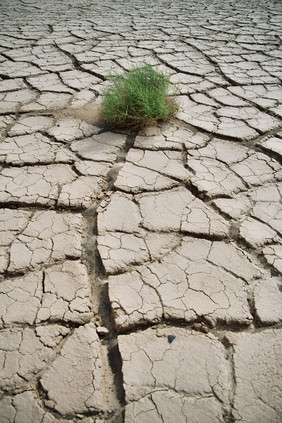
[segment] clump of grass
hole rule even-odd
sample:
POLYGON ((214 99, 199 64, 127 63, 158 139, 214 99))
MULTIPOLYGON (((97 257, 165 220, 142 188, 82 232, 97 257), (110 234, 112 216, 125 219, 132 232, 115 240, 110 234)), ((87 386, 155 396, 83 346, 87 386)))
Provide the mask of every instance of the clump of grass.
POLYGON ((150 64, 130 70, 124 75, 119 75, 111 77, 111 86, 105 91, 103 100, 100 109, 101 117, 109 124, 113 127, 141 129, 145 127, 154 125, 160 121, 166 121, 175 113, 178 108, 176 101, 168 95, 169 85, 169 77, 163 73, 156 71, 150 64))

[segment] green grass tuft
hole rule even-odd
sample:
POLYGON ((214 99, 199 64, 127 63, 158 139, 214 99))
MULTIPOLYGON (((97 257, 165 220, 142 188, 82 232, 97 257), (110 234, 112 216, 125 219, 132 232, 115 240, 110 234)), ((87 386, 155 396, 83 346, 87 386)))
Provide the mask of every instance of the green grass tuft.
POLYGON ((178 108, 176 101, 168 95, 169 83, 169 77, 162 73, 157 71, 150 65, 145 66, 132 69, 124 75, 119 75, 111 77, 111 86, 106 90, 100 109, 101 117, 109 124, 113 127, 138 129, 154 125, 160 121, 166 121, 175 113, 178 108))

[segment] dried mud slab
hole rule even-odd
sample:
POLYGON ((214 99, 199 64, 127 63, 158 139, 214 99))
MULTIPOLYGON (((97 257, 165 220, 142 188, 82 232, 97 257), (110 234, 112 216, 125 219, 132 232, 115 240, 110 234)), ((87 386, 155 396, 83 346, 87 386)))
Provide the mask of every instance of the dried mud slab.
POLYGON ((131 417, 139 423, 150 417, 160 421, 162 415, 166 422, 175 410, 181 421, 187 421, 188 416, 200 416, 202 406, 205 415, 210 417, 212 421, 223 421, 223 411, 224 403, 228 400, 229 392, 228 370, 224 357, 224 347, 211 335, 207 337, 202 334, 177 328, 169 328, 165 329, 148 329, 142 332, 119 336, 119 346, 123 362, 122 368, 124 380, 124 386, 127 404, 125 421, 129 422, 131 417), (176 362, 175 357, 180 358, 176 362))
POLYGON ((30 272, 21 277, 5 279, 0 283, 0 310, 1 318, 0 327, 7 327, 17 324, 27 324, 32 325, 44 322, 70 322, 78 324, 82 324, 90 321, 93 316, 93 308, 91 297, 90 286, 87 271, 85 266, 79 262, 66 260, 63 264, 52 266, 42 271, 30 272))
POLYGON ((191 421, 203 422, 208 421, 212 423, 223 423, 224 419, 222 409, 217 400, 211 397, 209 398, 192 398, 186 397, 181 393, 177 393, 172 391, 160 390, 146 396, 137 401, 130 403, 125 410, 125 423, 144 423, 149 420, 158 423, 173 421, 176 419, 180 423, 186 423, 188 418, 191 421))
POLYGON ((60 163, 70 163, 75 162, 76 156, 59 143, 55 143, 45 136, 36 132, 34 134, 22 135, 6 138, 1 144, 0 162, 12 165, 29 165, 43 163, 41 164, 60 163))
MULTIPOLYGON (((59 344, 68 331, 64 328, 56 334, 56 342, 49 345, 37 335, 37 329, 23 328, 11 328, 0 332, 0 359, 2 364, 0 372, 1 380, 1 390, 8 391, 18 388, 23 387, 31 380, 35 378, 38 374, 51 360, 55 358, 56 353, 53 347, 59 344)), ((50 331, 52 337, 52 328, 47 328, 46 331, 50 331)))
POLYGON ((59 354, 40 380, 42 387, 48 394, 48 406, 56 410, 63 415, 72 415, 78 413, 83 413, 97 411, 104 409, 103 389, 103 374, 101 358, 100 344, 94 324, 90 323, 74 330, 74 332, 64 344, 59 354))
POLYGON ((0 405, 1 413, 3 421, 8 422, 12 422, 17 421, 22 422, 27 421, 30 423, 36 423, 40 421, 47 423, 54 423, 56 422, 67 423, 68 420, 59 418, 58 420, 42 406, 35 392, 29 390, 13 396, 6 396, 4 399, 0 400, 0 405))
POLYGON ((282 342, 281 331, 273 329, 269 329, 258 333, 249 334, 243 333, 236 336, 234 360, 235 366, 235 376, 234 415, 236 420, 244 422, 259 421, 263 415, 271 422, 281 422, 282 410, 280 399, 281 389, 281 372, 282 342))
POLYGON ((0 175, 0 183, 4 188, 0 195, 0 202, 7 204, 27 206, 31 206, 38 205, 46 207, 62 206, 64 207, 81 209, 90 206, 101 192, 104 180, 93 176, 78 176, 67 164, 52 164, 45 166, 30 166, 18 168, 7 168, 3 169, 0 175))
MULTIPOLYGON (((40 266, 54 263, 57 261, 69 258, 76 259, 81 257, 81 236, 83 224, 82 216, 79 214, 58 213, 54 211, 36 211, 30 215, 30 220, 26 216, 24 219, 25 224, 18 233, 10 242, 4 245, 4 249, 10 257, 8 266, 6 270, 9 272, 19 272, 38 269, 40 266)), ((5 218, 11 214, 17 222, 19 211, 9 211, 5 218)))
POLYGON ((224 423, 277 423, 282 421, 281 395, 282 247, 281 97, 280 4, 274 0, 248 1, 174 1, 166 11, 162 2, 138 1, 92 2, 86 0, 42 2, 9 0, 0 2, 2 21, 0 40, 0 294, 0 423, 224 423), (170 77, 169 91, 180 106, 175 117, 168 121, 136 132, 107 126, 101 119, 100 106, 112 74, 121 74, 146 62, 170 77))
POLYGON ((191 238, 185 238, 177 248, 165 254, 161 261, 156 261, 145 266, 139 266, 126 273, 109 277, 109 295, 113 310, 117 327, 121 331, 143 324, 160 322, 163 318, 168 321, 175 320, 190 322, 203 318, 213 326, 223 322, 228 325, 248 325, 253 322, 248 303, 248 284, 263 274, 244 252, 232 245, 191 238))

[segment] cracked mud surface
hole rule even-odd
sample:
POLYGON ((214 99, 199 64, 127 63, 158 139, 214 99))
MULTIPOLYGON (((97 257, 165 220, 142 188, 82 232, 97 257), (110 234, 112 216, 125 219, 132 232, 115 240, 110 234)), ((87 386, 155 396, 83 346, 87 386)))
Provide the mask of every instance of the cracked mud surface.
POLYGON ((282 419, 281 395, 282 387, 282 215, 281 30, 282 6, 277 0, 223 1, 214 0, 188 1, 91 1, 2 0, 0 6, 0 338, 0 423, 179 423, 280 423, 282 419), (110 74, 127 70, 142 63, 150 63, 168 74, 178 90, 179 112, 170 122, 135 133, 113 130, 101 124, 97 111, 110 74))

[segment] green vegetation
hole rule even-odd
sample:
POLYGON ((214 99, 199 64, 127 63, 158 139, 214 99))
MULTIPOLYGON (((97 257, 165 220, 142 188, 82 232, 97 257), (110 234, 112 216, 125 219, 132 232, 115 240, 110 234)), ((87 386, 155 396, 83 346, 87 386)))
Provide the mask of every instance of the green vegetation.
POLYGON ((169 83, 169 77, 162 73, 157 71, 150 65, 145 66, 132 69, 124 75, 111 76, 112 83, 105 93, 100 109, 101 116, 107 123, 113 127, 138 129, 149 126, 154 125, 159 121, 166 121, 175 113, 178 108, 176 101, 168 95, 169 83))

